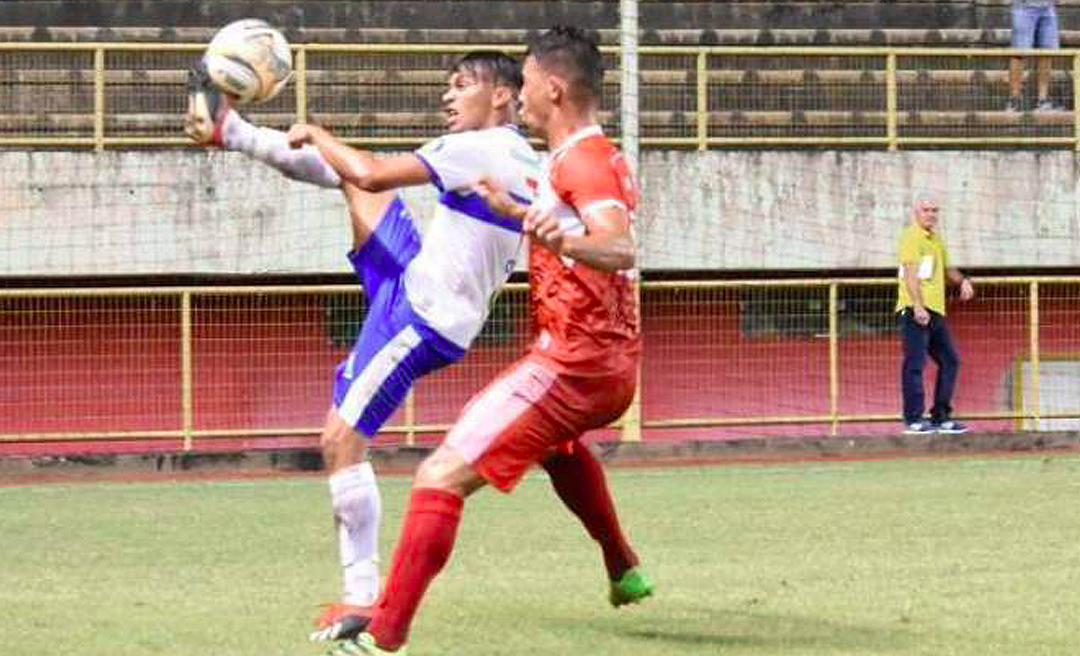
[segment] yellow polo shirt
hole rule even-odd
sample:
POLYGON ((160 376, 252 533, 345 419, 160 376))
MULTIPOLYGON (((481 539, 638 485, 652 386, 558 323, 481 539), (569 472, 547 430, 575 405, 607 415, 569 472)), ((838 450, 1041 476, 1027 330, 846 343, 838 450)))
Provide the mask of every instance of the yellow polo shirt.
POLYGON ((917 270, 920 281, 921 293, 925 307, 940 314, 945 315, 945 273, 949 265, 948 254, 944 242, 938 234, 925 230, 913 222, 902 231, 899 243, 898 257, 900 263, 897 307, 896 312, 913 305, 904 280, 904 264, 913 263, 917 265, 917 270))

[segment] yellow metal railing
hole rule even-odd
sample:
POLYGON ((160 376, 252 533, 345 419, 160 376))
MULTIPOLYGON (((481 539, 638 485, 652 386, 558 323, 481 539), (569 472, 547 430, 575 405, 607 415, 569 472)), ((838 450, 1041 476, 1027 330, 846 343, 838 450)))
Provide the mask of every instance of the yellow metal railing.
MULTIPOLYGON (((838 278, 791 280, 655 281, 642 283, 646 319, 643 376, 636 402, 619 423, 624 439, 634 440, 655 430, 797 425, 823 425, 832 435, 841 432, 841 425, 898 421, 899 398, 886 398, 881 412, 845 412, 842 401, 852 393, 852 383, 843 381, 852 364, 843 347, 857 354, 861 335, 843 334, 841 305, 845 290, 875 288, 887 293, 896 283, 892 278, 838 278), (805 407, 803 412, 744 414, 726 409, 724 401, 741 382, 704 384, 690 393, 714 399, 711 412, 645 412, 650 400, 650 376, 662 371, 667 380, 679 380, 681 363, 665 361, 664 345, 684 346, 693 343, 689 353, 708 351, 709 343, 734 339, 730 334, 680 334, 678 326, 669 334, 650 333, 650 300, 663 293, 743 294, 774 290, 797 294, 799 290, 825 294, 826 334, 812 337, 827 340, 827 365, 819 363, 829 382, 820 389, 824 398, 787 398, 800 394, 780 388, 768 391, 779 407, 805 407)), ((283 296, 356 295, 355 285, 291 285, 283 286, 166 287, 83 289, 0 289, 0 316, 10 318, 0 324, 0 333, 14 325, 19 301, 157 298, 173 298, 178 309, 175 352, 179 353, 178 390, 179 424, 173 429, 126 430, 0 431, 0 442, 34 442, 68 440, 181 440, 185 449, 192 449, 194 440, 318 435, 319 426, 230 426, 226 428, 205 428, 194 396, 200 372, 196 341, 200 328, 195 302, 205 297, 257 300, 283 296)), ((1075 398, 1075 406, 1045 410, 1041 404, 1043 331, 1053 329, 1056 349, 1064 345, 1080 354, 1080 332, 1068 324, 1080 307, 1080 276, 986 277, 975 280, 978 290, 1007 290, 1015 331, 1026 334, 999 373, 1013 373, 1011 407, 962 408, 960 417, 972 420, 1004 420, 1035 427, 1043 420, 1080 418, 1080 398, 1075 398), (1070 292, 1053 298, 1057 320, 1042 312, 1048 285, 1070 292), (1030 375, 1025 378, 1022 364, 1028 364, 1030 375)), ((448 422, 417 422, 422 407, 411 394, 404 407, 403 420, 387 426, 384 433, 402 435, 406 444, 413 444, 416 435, 443 432, 448 422)), ((765 365, 798 377, 800 364, 779 357, 765 365)), ((22 380, 18 369, 38 369, 40 362, 9 360, 7 370, 15 370, 12 386, 22 380)), ((229 325, 239 341, 250 341, 249 327, 234 318, 229 325)), ((1001 322, 1006 310, 992 305, 984 309, 986 322, 1001 322)), ((781 335, 759 339, 766 347, 786 342, 812 344, 781 335)), ((717 314, 746 312, 729 301, 716 301, 717 314)), ((887 363, 871 363, 873 368, 899 370, 899 361, 889 354, 887 363)), ((522 353, 520 347, 506 349, 502 354, 507 364, 522 353)), ((676 300, 669 305, 676 315, 694 304, 676 300)), ((874 312, 877 319, 888 319, 892 309, 886 304, 874 312)), ((725 366, 733 370, 763 366, 733 361, 725 366)), ((742 335, 742 350, 754 349, 757 342, 742 335)), ((38 318, 46 326, 57 311, 49 309, 38 318)), ((525 285, 510 285, 508 292, 524 295, 525 285)), ((960 343, 962 359, 976 347, 960 343)), ((49 352, 49 344, 34 345, 29 351, 49 352)), ((994 342, 985 341, 984 351, 998 350, 994 342)), ((140 314, 124 320, 137 325, 140 314)), ((62 411, 59 405, 49 404, 49 411, 62 411)), ((271 379, 274 375, 269 371, 256 374, 271 379)), ((894 343, 895 336, 876 337, 894 343)), ((1058 361, 1077 357, 1056 355, 1058 361)), ((40 326, 32 331, 36 336, 44 331, 40 326)), ((130 348, 141 348, 136 339, 130 348)), ((329 367, 319 375, 329 376, 329 367)), ((994 335, 979 337, 992 341, 994 335)))
MULTIPOLYGON (((1049 112, 1006 112, 1004 107, 1008 92, 1008 60, 1014 56, 1049 57, 1054 62, 1053 83, 1058 97, 1070 97, 1080 78, 1080 50, 1031 51, 950 48, 694 47, 642 46, 639 108, 640 144, 655 147, 869 147, 893 149, 924 146, 996 147, 1021 144, 1080 149, 1080 112, 1077 107, 1049 112)), ((0 76, 7 77, 0 98, 0 146, 117 148, 190 145, 180 132, 186 64, 202 50, 203 44, 85 43, 0 43, 0 76)), ((295 80, 280 100, 248 109, 257 121, 284 127, 293 121, 314 120, 326 124, 347 142, 369 146, 411 146, 436 136, 442 130, 437 109, 447 58, 478 45, 304 44, 295 46, 295 80)), ((609 111, 601 116, 612 135, 618 135, 618 113, 609 111)), ((617 96, 619 71, 608 72, 607 87, 617 96)), ((604 49, 615 66, 617 49, 604 49)), ((522 47, 493 46, 520 54, 522 47)))

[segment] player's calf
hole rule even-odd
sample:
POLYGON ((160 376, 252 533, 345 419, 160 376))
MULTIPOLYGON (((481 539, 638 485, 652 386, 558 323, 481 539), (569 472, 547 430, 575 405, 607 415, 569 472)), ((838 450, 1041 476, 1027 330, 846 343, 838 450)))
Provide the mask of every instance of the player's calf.
POLYGON ((229 115, 233 111, 227 95, 216 88, 210 78, 204 63, 201 59, 189 69, 187 84, 188 106, 184 121, 184 132, 199 145, 223 146, 223 127, 229 115))

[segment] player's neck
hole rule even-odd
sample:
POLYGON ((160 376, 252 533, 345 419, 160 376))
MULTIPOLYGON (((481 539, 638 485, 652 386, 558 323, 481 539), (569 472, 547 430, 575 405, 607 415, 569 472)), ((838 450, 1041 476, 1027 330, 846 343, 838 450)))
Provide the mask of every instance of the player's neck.
POLYGON ((548 148, 553 151, 565 144, 573 135, 582 130, 598 124, 595 112, 590 111, 582 113, 575 113, 565 112, 548 126, 547 135, 548 148))
POLYGON ((500 127, 506 125, 514 125, 514 118, 511 112, 507 111, 505 112, 498 112, 491 114, 479 129, 486 129, 500 127))

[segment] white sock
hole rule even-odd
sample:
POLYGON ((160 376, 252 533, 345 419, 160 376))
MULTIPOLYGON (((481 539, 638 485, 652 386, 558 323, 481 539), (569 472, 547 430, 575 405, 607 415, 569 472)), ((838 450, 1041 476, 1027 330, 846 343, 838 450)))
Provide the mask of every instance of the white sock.
POLYGON ((374 605, 379 593, 378 534, 382 511, 381 499, 371 464, 365 461, 336 472, 329 478, 332 506, 339 539, 339 551, 343 570, 343 603, 365 606, 374 605))
POLYGON ((222 142, 227 149, 241 152, 259 161, 274 167, 290 178, 328 188, 336 188, 340 186, 341 180, 337 173, 322 157, 317 149, 309 145, 298 148, 291 148, 284 132, 254 125, 242 118, 234 109, 225 117, 222 132, 222 142))

